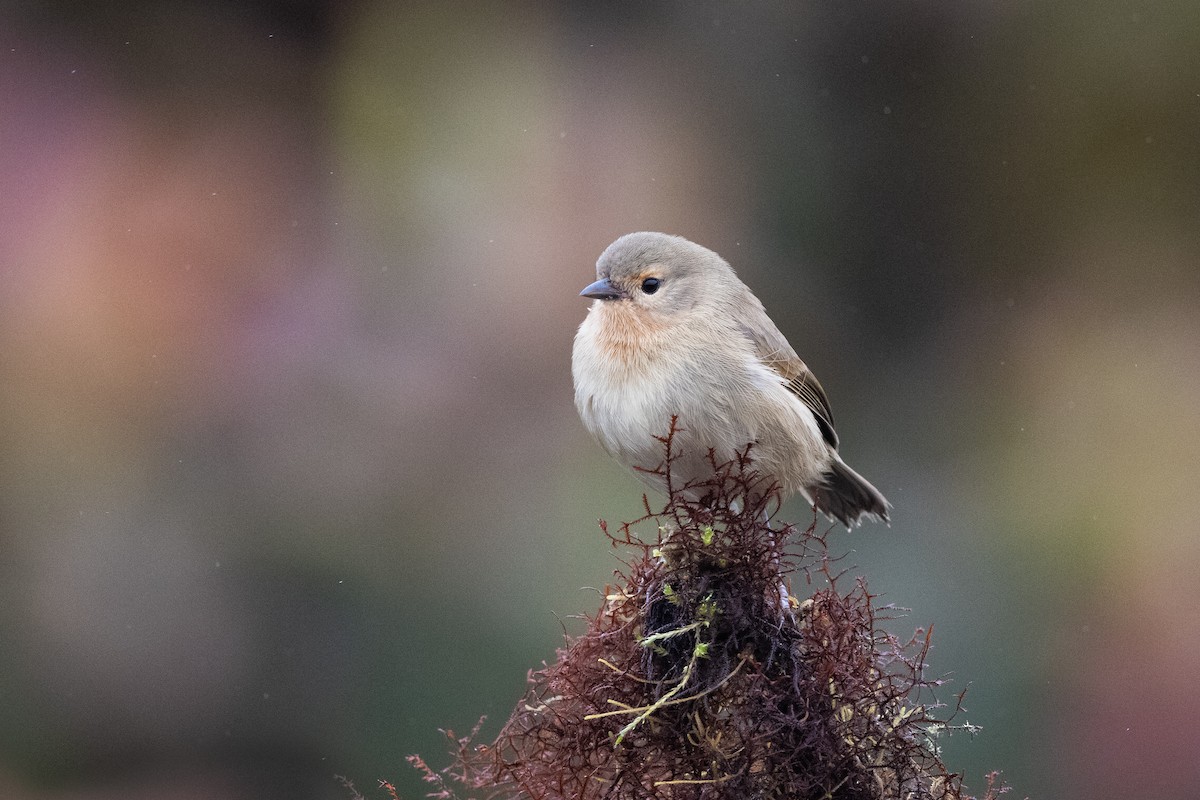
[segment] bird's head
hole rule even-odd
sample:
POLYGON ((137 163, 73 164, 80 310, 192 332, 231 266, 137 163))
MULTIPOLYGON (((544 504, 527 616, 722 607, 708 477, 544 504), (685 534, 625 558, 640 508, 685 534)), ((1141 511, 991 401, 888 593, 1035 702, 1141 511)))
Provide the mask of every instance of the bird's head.
POLYGON ((681 237, 655 232, 639 232, 625 235, 613 242, 602 254, 597 263, 597 279, 579 294, 603 303, 618 303, 634 312, 662 319, 690 311, 709 302, 719 302, 721 294, 740 285, 729 265, 714 252, 681 237))

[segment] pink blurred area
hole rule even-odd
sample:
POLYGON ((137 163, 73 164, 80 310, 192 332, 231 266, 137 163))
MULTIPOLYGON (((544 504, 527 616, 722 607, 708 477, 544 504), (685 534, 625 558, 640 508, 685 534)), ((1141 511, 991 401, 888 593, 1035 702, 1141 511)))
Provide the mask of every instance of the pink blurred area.
POLYGON ((588 4, 260 3, 11 4, 0 10, 0 690, 0 797, 345 798, 344 774, 365 792, 383 777, 421 796, 402 756, 415 751, 438 764, 441 726, 467 730, 484 713, 497 724, 520 695, 526 671, 554 653, 561 617, 589 611, 615 563, 594 522, 641 516, 641 488, 585 437, 571 404, 570 347, 596 257, 619 234, 644 228, 682 233, 730 259, 829 391, 847 455, 896 505, 892 530, 859 530, 842 541, 878 591, 936 629, 933 669, 952 674, 983 734, 947 740, 947 760, 979 788, 985 770, 1001 769, 1019 796, 1189 798, 1200 773, 1200 710, 1190 698, 1188 665, 1200 659, 1200 547, 1191 489, 1200 465, 1200 288, 1195 210, 1199 183, 1194 9, 955 8, 914 15, 880 4, 833 8, 660 5, 605 10, 588 4))

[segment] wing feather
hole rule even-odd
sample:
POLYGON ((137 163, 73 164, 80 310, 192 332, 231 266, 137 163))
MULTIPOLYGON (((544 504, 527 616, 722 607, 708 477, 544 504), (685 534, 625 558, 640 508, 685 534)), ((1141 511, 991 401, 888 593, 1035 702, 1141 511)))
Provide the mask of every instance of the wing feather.
POLYGON ((825 391, 815 376, 786 341, 762 308, 758 306, 752 314, 752 319, 741 323, 741 330, 754 345, 756 352, 762 363, 778 373, 784 381, 784 386, 795 395, 814 415, 823 437, 827 443, 836 449, 838 445, 838 437, 834 427, 833 416, 825 391))

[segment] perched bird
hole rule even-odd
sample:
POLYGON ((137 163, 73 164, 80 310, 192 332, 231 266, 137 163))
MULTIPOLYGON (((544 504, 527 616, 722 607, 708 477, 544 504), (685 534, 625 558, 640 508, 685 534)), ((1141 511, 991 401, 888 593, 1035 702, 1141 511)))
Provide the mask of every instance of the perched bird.
MULTIPOLYGON (((597 279, 580 293, 594 300, 574 339, 572 366, 576 405, 583 422, 605 450, 626 466, 652 470, 664 460, 663 442, 674 415, 679 429, 671 442, 678 458, 672 465, 672 480, 679 485, 712 477, 709 448, 721 464, 749 448, 753 468, 777 482, 785 499, 798 491, 827 516, 851 528, 865 517, 887 521, 889 504, 880 492, 841 460, 829 402, 819 382, 768 317, 760 301, 718 254, 681 237, 651 231, 625 234, 606 249, 597 262, 597 279)), ((663 488, 662 478, 640 470, 637 474, 657 489, 663 488)))

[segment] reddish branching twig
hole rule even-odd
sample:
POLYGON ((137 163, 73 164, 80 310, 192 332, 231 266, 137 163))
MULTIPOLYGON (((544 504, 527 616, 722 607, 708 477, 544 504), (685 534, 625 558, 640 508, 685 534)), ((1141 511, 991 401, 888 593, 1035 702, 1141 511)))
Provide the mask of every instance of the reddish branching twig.
MULTIPOLYGON (((601 523, 613 544, 631 551, 583 635, 568 638, 552 664, 530 675, 528 691, 491 745, 472 745, 476 734, 452 740, 452 766, 436 772, 417 756, 409 758, 431 786, 429 797, 514 798, 826 798, 836 800, 956 800, 966 797, 959 776, 946 771, 932 739, 958 708, 940 706, 932 692, 941 682, 924 677, 931 632, 919 629, 905 641, 879 627, 895 609, 876 606, 864 580, 839 573, 815 521, 803 531, 788 525, 774 531, 767 520, 780 504, 777 490, 755 473, 749 449, 729 463, 712 463, 713 478, 677 487, 671 478, 675 421, 663 439, 664 460, 654 471, 671 490, 666 505, 657 512, 644 500, 646 515, 611 532, 601 523), (803 601, 780 591, 792 572, 816 589, 803 601), (651 526, 649 537, 634 532, 651 526)), ((1003 790, 993 773, 982 798, 994 800, 1003 790)))

